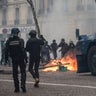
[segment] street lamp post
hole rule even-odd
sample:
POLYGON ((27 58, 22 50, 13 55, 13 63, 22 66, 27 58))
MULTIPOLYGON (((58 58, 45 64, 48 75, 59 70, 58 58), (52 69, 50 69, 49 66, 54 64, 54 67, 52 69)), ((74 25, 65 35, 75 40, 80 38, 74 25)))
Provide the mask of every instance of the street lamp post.
POLYGON ((37 32, 38 32, 38 37, 40 37, 40 30, 38 22, 36 15, 36 14, 33 2, 32 0, 28 0, 26 1, 30 4, 32 11, 34 20, 37 32))

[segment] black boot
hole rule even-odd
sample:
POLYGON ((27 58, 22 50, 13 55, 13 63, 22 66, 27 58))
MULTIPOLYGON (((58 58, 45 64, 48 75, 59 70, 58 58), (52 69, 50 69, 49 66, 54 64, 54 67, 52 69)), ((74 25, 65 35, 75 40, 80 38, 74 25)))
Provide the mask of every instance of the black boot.
POLYGON ((35 88, 39 88, 39 79, 37 80, 35 80, 34 88, 35 86, 35 88))
POLYGON ((14 93, 19 93, 20 92, 19 88, 15 88, 14 93))
POLYGON ((22 92, 26 93, 26 88, 24 84, 22 87, 21 85, 22 92))

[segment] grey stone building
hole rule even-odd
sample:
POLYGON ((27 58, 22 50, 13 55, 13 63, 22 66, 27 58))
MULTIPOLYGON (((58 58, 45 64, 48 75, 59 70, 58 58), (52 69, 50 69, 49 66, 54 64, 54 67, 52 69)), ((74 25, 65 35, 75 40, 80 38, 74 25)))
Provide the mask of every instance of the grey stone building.
MULTIPOLYGON (((49 43, 54 39, 56 39, 58 44, 61 38, 65 38, 65 39, 68 43, 71 39, 72 40, 76 43, 76 29, 78 29, 80 30, 80 34, 89 34, 89 35, 96 32, 96 5, 95 0, 33 0, 37 17, 38 20, 41 33, 42 34, 43 34, 48 41, 49 43)), ((11 28, 16 27, 18 27, 21 31, 21 37, 26 41, 28 37, 28 34, 31 29, 35 29, 35 26, 31 8, 30 7, 26 0, 0 0, 0 41, 4 43, 10 33, 11 28)), ((1 42, 0 44, 1 46, 1 42)))

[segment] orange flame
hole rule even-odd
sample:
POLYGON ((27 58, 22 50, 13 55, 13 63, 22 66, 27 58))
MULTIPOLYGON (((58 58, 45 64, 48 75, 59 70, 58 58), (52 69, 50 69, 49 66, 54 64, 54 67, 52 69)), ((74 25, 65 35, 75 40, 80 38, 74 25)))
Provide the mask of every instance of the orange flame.
POLYGON ((47 72, 51 71, 55 71, 59 70, 59 66, 63 66, 67 68, 67 70, 72 71, 77 71, 77 64, 76 55, 71 52, 68 52, 70 53, 66 53, 68 54, 64 57, 60 59, 52 60, 47 64, 43 67, 46 67, 41 71, 47 72))

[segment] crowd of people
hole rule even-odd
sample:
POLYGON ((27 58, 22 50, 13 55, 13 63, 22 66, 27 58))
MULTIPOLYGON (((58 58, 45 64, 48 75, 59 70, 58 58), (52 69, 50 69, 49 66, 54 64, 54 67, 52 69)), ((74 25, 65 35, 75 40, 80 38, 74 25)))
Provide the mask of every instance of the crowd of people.
POLYGON ((48 62, 52 59, 57 59, 57 53, 58 49, 60 49, 59 52, 61 52, 61 58, 64 57, 69 50, 73 50, 75 47, 75 45, 72 40, 71 42, 70 40, 69 44, 66 43, 64 38, 63 37, 58 45, 55 39, 54 39, 50 45, 49 45, 47 41, 46 41, 42 47, 41 48, 41 61, 46 63, 47 62, 48 62), (52 53, 53 57, 53 58, 50 57, 50 53, 52 53))
POLYGON ((23 39, 18 35, 20 32, 21 31, 17 28, 12 28, 11 32, 11 36, 8 39, 5 44, 5 46, 2 53, 1 63, 2 65, 2 62, 6 62, 3 64, 7 65, 6 64, 10 63, 10 60, 9 60, 11 57, 11 64, 13 72, 14 88, 15 86, 14 92, 16 93, 20 92, 20 88, 19 86, 20 84, 18 76, 18 67, 20 67, 21 79, 20 78, 21 82, 21 89, 25 94, 26 90, 26 64, 29 63, 28 66, 29 66, 28 69, 34 80, 34 87, 37 88, 39 87, 40 78, 39 75, 39 70, 40 60, 43 64, 45 62, 49 62, 51 58, 50 57, 50 53, 54 54, 53 55, 53 59, 56 59, 57 57, 57 50, 60 48, 59 52, 61 52, 61 57, 65 56, 65 55, 68 51, 69 50, 74 49, 75 47, 74 43, 71 40, 69 44, 66 43, 64 38, 62 38, 60 43, 58 45, 56 41, 57 40, 53 40, 51 44, 50 45, 47 43, 49 42, 44 39, 43 35, 40 35, 39 39, 38 37, 37 39, 37 34, 35 30, 31 30, 29 33, 30 38, 27 40, 26 45, 24 48, 25 43, 23 39), (28 59, 27 53, 29 53, 29 57, 28 59), (3 60, 4 58, 4 61, 3 60))

